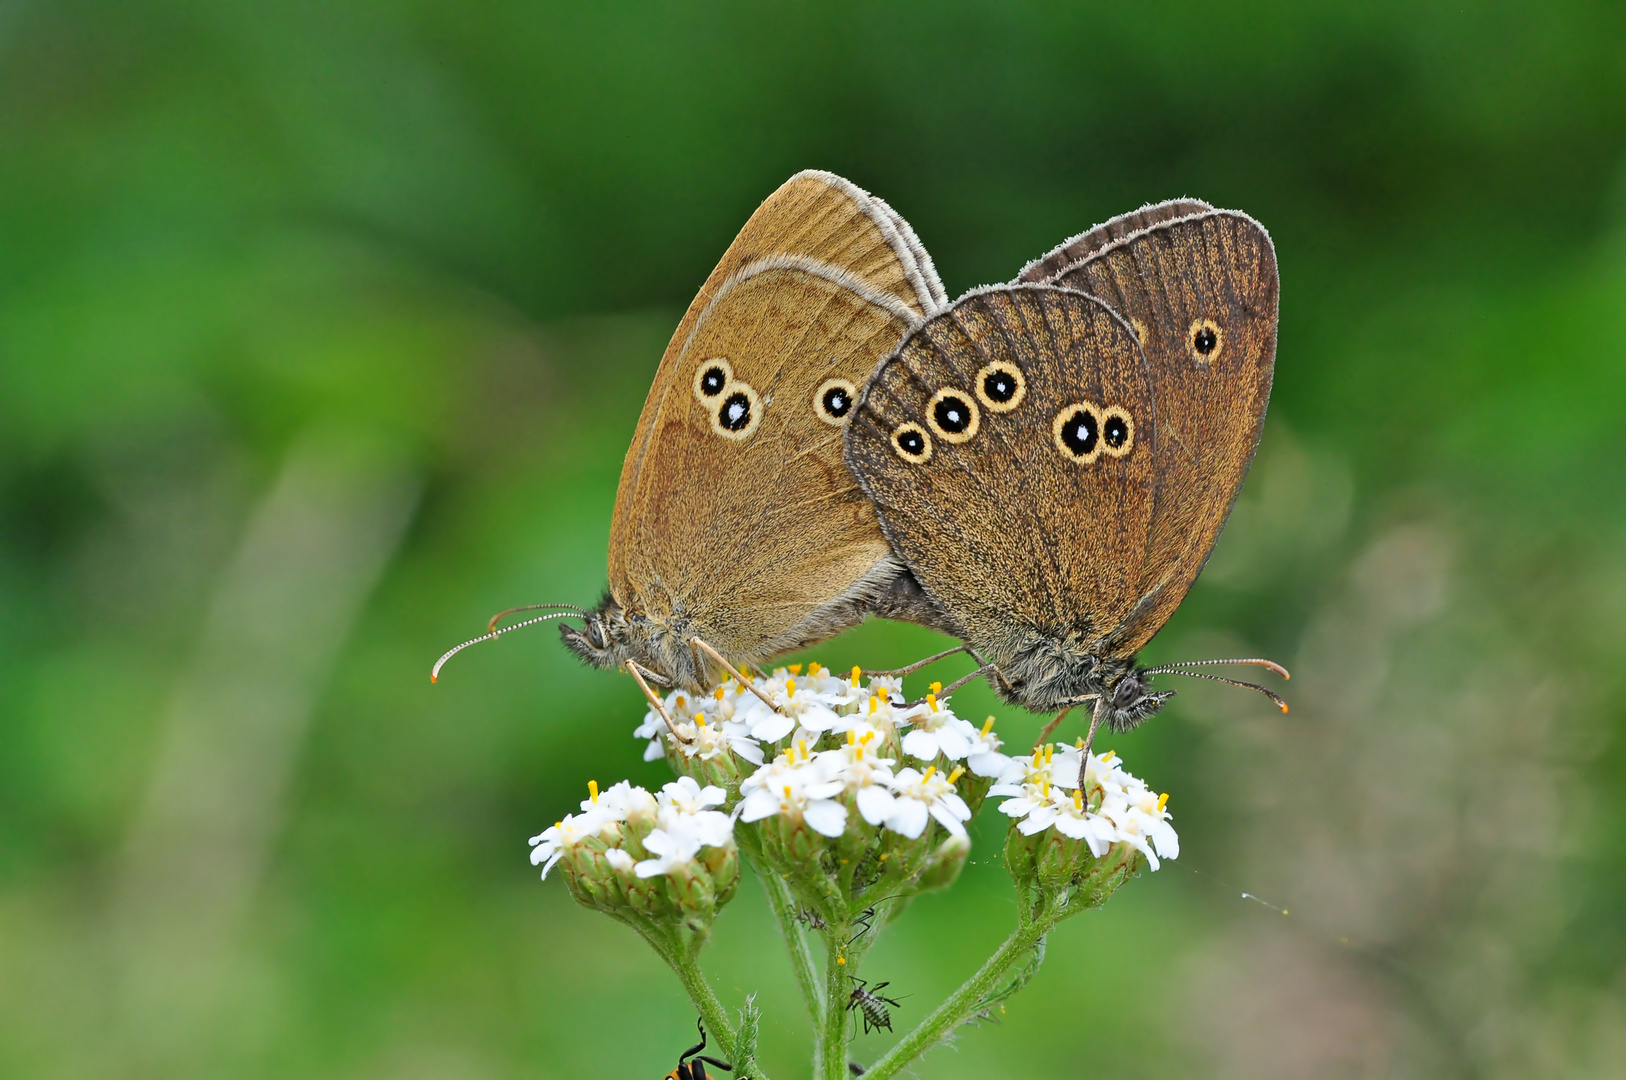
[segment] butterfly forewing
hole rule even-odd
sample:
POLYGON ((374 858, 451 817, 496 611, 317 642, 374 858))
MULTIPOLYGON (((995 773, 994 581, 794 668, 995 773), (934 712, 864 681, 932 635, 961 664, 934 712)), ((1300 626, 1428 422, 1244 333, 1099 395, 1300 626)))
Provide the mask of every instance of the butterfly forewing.
POLYGON ((1080 293, 1045 286, 1015 286, 972 293, 913 332, 871 379, 848 438, 848 460, 876 505, 889 538, 933 598, 961 619, 972 638, 985 641, 1017 630, 1092 640, 1118 626, 1139 599, 1133 582, 1116 569, 1127 561, 1138 563, 1149 535, 1157 425, 1147 368, 1131 331, 1104 304, 1080 293), (1136 441, 1125 454, 1106 454, 1100 420, 1107 411, 1132 419, 1136 441), (974 420, 955 432, 952 410, 935 414, 946 393, 960 394, 974 420), (924 435, 919 455, 897 435, 914 427, 924 435), (1008 375, 1010 387, 984 381, 991 376, 1008 375))
POLYGON ((1278 283, 1273 247, 1263 227, 1245 215, 1228 211, 1208 211, 1159 224, 1111 243, 1052 276, 1053 282, 1083 291, 1109 304, 1137 330, 1152 375, 1159 426, 1152 530, 1143 559, 1132 572, 1143 600, 1114 636, 1113 652, 1132 655, 1168 620, 1205 563, 1243 481, 1261 433, 1272 380, 1276 338, 1278 283))
POLYGON ((1108 245, 1163 222, 1211 210, 1210 204, 1196 199, 1178 199, 1143 206, 1135 211, 1120 215, 1071 238, 1026 265, 1015 280, 1033 283, 1053 282, 1058 274, 1097 253, 1108 245))

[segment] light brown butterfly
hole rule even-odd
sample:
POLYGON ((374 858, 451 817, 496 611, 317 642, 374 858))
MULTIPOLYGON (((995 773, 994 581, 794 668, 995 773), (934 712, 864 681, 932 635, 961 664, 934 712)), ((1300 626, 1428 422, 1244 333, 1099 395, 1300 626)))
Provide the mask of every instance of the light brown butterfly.
POLYGON ((821 640, 874 613, 944 624, 889 547, 869 502, 842 461, 844 433, 863 382, 906 333, 947 303, 936 270, 909 225, 885 203, 830 172, 805 171, 789 179, 753 214, 690 305, 662 358, 624 463, 610 532, 608 593, 596 610, 571 609, 490 632, 476 642, 542 619, 581 616, 585 627, 561 627, 565 644, 591 666, 628 669, 649 693, 648 682, 704 690, 715 677, 821 640))
POLYGON ((1276 336, 1278 281, 1273 247, 1265 230, 1248 216, 1184 200, 1143 208, 1081 235, 1029 265, 1017 283, 974 291, 918 326, 868 380, 847 438, 847 462, 874 501, 886 535, 929 596, 956 623, 1004 698, 1041 713, 1095 701, 1090 736, 1102 721, 1123 732, 1152 716, 1172 694, 1151 690, 1151 676, 1193 665, 1140 668, 1135 655, 1171 616, 1205 563, 1242 483, 1261 433, 1272 378, 1276 336))

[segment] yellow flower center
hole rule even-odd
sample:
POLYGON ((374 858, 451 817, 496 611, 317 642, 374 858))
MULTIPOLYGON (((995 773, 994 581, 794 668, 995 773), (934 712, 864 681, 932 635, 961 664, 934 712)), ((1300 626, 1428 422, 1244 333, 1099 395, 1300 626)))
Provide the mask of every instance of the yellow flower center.
POLYGON ((957 766, 947 778, 947 782, 952 785, 964 774, 965 770, 963 766, 957 766))
POLYGON ((852 668, 851 677, 851 684, 855 689, 859 686, 861 671, 860 666, 856 665, 852 668))
POLYGON ((984 737, 988 736, 995 722, 995 717, 990 715, 987 719, 981 731, 981 735, 984 737))
POLYGON ((590 780, 588 784, 590 795, 590 801, 596 803, 599 796, 599 789, 595 780, 590 780))
POLYGON ((788 679, 786 684, 787 688, 787 697, 793 697, 796 689, 796 682, 792 679, 788 679))
MULTIPOLYGON (((926 698, 929 707, 933 712, 937 711, 937 701, 935 693, 929 693, 926 698)), ((935 687, 941 684, 933 684, 935 687)))
POLYGON ((929 689, 933 695, 941 693, 942 687, 942 683, 939 681, 935 681, 929 684, 929 689))
POLYGON ((1160 815, 1164 811, 1169 797, 1169 794, 1165 792, 1159 796, 1157 807, 1157 811, 1160 815))
POLYGON ((801 664, 793 664, 788 667, 789 672, 794 675, 800 674, 802 666, 801 664))
POLYGON ((1082 811, 1083 809, 1083 793, 1081 789, 1074 790, 1074 799, 1075 809, 1082 811))

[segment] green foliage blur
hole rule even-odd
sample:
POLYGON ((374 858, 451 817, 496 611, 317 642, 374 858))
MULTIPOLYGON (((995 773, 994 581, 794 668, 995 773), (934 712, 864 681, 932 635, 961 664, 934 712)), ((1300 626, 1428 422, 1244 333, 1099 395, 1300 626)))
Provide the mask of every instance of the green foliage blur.
MULTIPOLYGON (((18 1077, 659 1077, 692 1039, 693 1014, 652 952, 530 868, 525 841, 575 805, 587 780, 661 782, 629 734, 643 710, 630 680, 575 665, 546 628, 469 651, 431 688, 429 662, 509 604, 597 599, 619 464, 661 349, 689 298, 758 201, 799 168, 829 168, 884 197, 914 225, 952 293, 1000 279, 1065 237, 1141 203, 1187 194, 1248 211, 1273 230, 1283 281, 1276 389, 1261 455, 1209 570, 1148 657, 1269 654, 1294 668, 1287 718, 1254 696, 1189 680, 1163 717, 1110 745, 1171 802, 1184 854, 1054 935, 1046 969, 995 1024, 967 1030, 919 1069, 929 1077, 1486 1077, 1626 1075, 1626 8, 1608 3, 1490 4, 612 4, 11 0, 0 16, 0 1075, 18 1077)), ((1012 923, 999 820, 984 814, 966 878, 889 928, 865 971, 903 995, 898 1024, 911 1024, 979 963, 1012 923)), ((761 991, 764 1066, 777 1078, 805 1075, 807 1024, 759 891, 747 882, 705 960, 725 1000, 761 991)), ((903 662, 940 644, 925 631, 871 623, 809 654, 833 666, 903 662)), ((957 702, 1020 746, 1041 725, 975 688, 957 702)))

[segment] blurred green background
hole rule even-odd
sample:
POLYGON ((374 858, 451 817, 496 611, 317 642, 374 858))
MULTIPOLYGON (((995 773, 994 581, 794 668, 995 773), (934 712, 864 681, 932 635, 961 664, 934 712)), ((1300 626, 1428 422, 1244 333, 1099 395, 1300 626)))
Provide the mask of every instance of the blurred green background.
MULTIPOLYGON (((690 1039, 694 1017, 649 949, 530 869, 524 840, 574 805, 587 779, 660 781, 628 734, 643 710, 628 679, 578 667, 546 630, 470 651, 431 689, 427 664, 511 603, 596 599, 619 463, 664 342, 695 289, 759 200, 796 169, 834 169, 893 203, 933 254, 951 294, 1004 278, 1060 239, 1143 202, 1187 194, 1248 211, 1273 230, 1283 281, 1276 390, 1261 454, 1214 561, 1149 658, 1265 653, 1293 667, 1288 718, 1253 696, 1193 683, 1157 722, 1109 744, 1171 801, 1184 855, 1056 933, 1046 969, 1002 1019, 927 1057, 922 1077, 1597 1077, 1626 1075, 1626 8, 1581 0, 1525 5, 631 4, 9 0, 0 18, 0 1074, 20 1077, 658 1077, 690 1039)), ((1012 919, 997 855, 1003 822, 985 817, 966 879, 890 928, 865 973, 893 981, 910 1024, 979 963, 1012 919)), ((807 1026, 757 888, 745 886, 706 961, 726 999, 762 991, 765 1064, 776 1078, 805 1075, 807 1026)), ((937 641, 909 628, 870 624, 810 654, 833 666, 912 659, 937 641)), ((960 700, 1019 744, 1040 726, 975 689, 960 700)))

